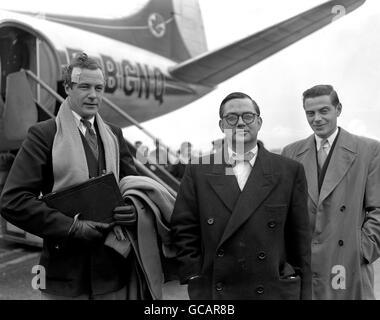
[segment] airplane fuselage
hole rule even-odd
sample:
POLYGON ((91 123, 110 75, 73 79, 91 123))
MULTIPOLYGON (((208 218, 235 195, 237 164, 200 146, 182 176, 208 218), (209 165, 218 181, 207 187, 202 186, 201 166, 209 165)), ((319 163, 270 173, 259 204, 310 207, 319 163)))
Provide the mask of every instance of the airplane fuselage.
MULTIPOLYGON (((29 35, 29 47, 31 57, 35 60, 30 69, 41 79, 54 89, 60 84, 61 76, 60 70, 62 66, 67 64, 77 52, 84 52, 99 61, 104 70, 106 81, 105 96, 135 119, 140 122, 155 118, 180 108, 208 93, 215 88, 178 81, 170 75, 169 69, 177 64, 176 62, 159 55, 137 47, 90 32, 46 20, 41 16, 33 17, 6 11, 0 11, 0 33, 3 28, 12 28, 22 30, 29 35), (31 44, 35 38, 36 44, 31 44)), ((106 120, 123 127, 131 124, 107 106, 103 106, 100 112, 106 120)), ((40 103, 52 111, 55 105, 51 97, 42 89, 38 89, 38 95, 40 103)))

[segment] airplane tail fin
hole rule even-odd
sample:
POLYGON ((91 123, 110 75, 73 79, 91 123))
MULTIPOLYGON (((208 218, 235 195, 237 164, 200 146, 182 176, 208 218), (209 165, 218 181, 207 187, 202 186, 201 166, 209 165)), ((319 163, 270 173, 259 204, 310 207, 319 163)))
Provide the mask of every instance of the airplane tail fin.
POLYGON ((128 16, 116 19, 104 19, 89 17, 73 17, 51 14, 44 14, 44 18, 88 31, 103 35, 110 38, 131 44, 163 56, 177 62, 182 62, 207 51, 207 46, 203 23, 198 0, 150 0, 146 5, 137 12, 128 16))
POLYGON ((161 55, 178 62, 184 61, 207 51, 207 47, 204 28, 198 0, 151 0, 147 4, 141 11, 132 16, 125 19, 126 25, 139 26, 146 26, 140 31, 130 32, 126 32, 125 37, 125 41, 161 55))

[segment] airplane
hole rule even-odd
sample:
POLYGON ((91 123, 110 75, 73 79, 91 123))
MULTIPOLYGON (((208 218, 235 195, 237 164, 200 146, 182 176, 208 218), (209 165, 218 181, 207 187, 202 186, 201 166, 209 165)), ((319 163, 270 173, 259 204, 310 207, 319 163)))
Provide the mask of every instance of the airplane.
MULTIPOLYGON (((84 51, 90 56, 98 60, 104 69, 106 78, 105 96, 138 122, 146 121, 163 115, 183 107, 216 89, 217 85, 336 20, 344 14, 348 14, 363 4, 366 0, 335 0, 324 3, 275 25, 215 50, 208 51, 204 29, 198 0, 150 0, 137 12, 125 17, 114 19, 105 19, 89 17, 68 16, 55 14, 0 10, 0 52, 2 72, 6 73, 6 58, 11 50, 9 34, 19 34, 18 41, 22 42, 24 54, 28 55, 28 62, 23 68, 31 71, 51 88, 61 95, 65 96, 62 84, 61 69, 76 53, 84 51)), ((56 99, 39 85, 30 80, 26 83, 21 76, 3 74, 0 82, 3 89, 6 85, 6 81, 16 85, 8 85, 9 97, 8 101, 0 101, 0 152, 18 148, 26 135, 28 127, 38 120, 37 113, 32 105, 36 102, 51 114, 56 113, 57 106, 56 99), (27 90, 29 84, 31 93, 27 90)), ((130 123, 112 108, 101 108, 100 114, 108 121, 122 127, 130 126, 130 123)))

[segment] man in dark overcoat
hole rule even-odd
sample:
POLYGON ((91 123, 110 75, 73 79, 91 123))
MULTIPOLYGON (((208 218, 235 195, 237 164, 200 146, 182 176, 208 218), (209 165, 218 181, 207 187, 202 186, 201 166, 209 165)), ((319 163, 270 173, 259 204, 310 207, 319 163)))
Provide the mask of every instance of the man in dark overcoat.
POLYGON ((257 136, 262 124, 258 104, 244 93, 235 92, 228 95, 221 103, 219 125, 225 136, 224 147, 219 151, 187 166, 176 201, 171 223, 175 241, 178 247, 179 276, 182 284, 188 284, 189 298, 194 299, 311 299, 310 244, 311 237, 307 209, 307 186, 303 166, 298 163, 267 151, 261 143, 257 143, 257 136))
POLYGON ((104 92, 105 82, 102 69, 95 60, 82 53, 75 57, 71 63, 64 69, 64 81, 67 98, 61 105, 56 118, 38 123, 31 128, 16 157, 5 184, 1 201, 1 214, 6 220, 28 232, 43 238, 43 249, 39 264, 45 269, 46 287, 41 286, 43 299, 126 299, 126 260, 114 250, 104 245, 105 236, 110 230, 110 224, 85 220, 78 214, 73 218, 47 205, 39 196, 55 191, 59 191, 107 172, 112 172, 117 180, 128 175, 136 175, 133 159, 120 129, 103 121, 98 112, 104 92))

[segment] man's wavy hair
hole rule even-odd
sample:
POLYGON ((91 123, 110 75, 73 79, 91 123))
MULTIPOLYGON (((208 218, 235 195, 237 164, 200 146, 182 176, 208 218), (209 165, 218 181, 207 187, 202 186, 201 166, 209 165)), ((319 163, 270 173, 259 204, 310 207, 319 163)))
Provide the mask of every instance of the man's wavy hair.
POLYGON ((338 95, 333 86, 329 85, 316 85, 311 88, 306 90, 303 94, 303 106, 305 106, 305 100, 309 98, 314 98, 326 95, 330 96, 332 105, 336 107, 340 102, 338 95))
POLYGON ((64 87, 68 86, 68 87, 72 88, 73 83, 71 79, 73 69, 76 67, 83 69, 95 70, 100 69, 104 75, 102 68, 98 62, 94 59, 88 56, 86 53, 83 52, 78 54, 71 60, 70 64, 65 66, 62 71, 63 77, 63 83, 64 87))

